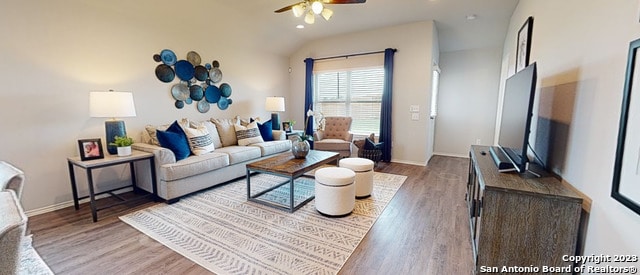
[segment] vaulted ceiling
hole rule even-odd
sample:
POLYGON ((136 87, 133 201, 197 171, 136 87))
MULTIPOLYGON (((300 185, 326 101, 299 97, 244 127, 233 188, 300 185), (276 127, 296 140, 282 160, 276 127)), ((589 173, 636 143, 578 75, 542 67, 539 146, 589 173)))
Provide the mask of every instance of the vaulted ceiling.
POLYGON ((304 23, 303 17, 296 18, 291 11, 277 14, 273 11, 300 1, 298 0, 270 0, 250 1, 224 0, 218 2, 252 22, 253 28, 264 36, 266 46, 283 54, 291 53, 308 41, 334 35, 426 20, 434 20, 439 34, 440 50, 444 52, 491 47, 502 47, 510 18, 519 1, 515 0, 369 0, 362 4, 328 5, 334 12, 333 16, 328 22, 318 16, 314 24, 310 25, 304 23), (298 24, 304 25, 305 29, 295 29, 298 24), (466 18, 470 15, 476 16, 472 21, 466 18))

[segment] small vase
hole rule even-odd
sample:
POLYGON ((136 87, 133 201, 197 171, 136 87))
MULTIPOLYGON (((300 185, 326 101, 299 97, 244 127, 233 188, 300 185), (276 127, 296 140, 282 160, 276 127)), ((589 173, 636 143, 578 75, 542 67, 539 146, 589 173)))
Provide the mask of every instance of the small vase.
POLYGON ((131 146, 127 146, 125 147, 117 147, 117 152, 118 156, 122 157, 131 155, 132 154, 131 150, 131 146))
POLYGON ((301 158, 305 158, 309 152, 310 150, 310 145, 308 141, 306 140, 294 140, 292 144, 292 148, 291 150, 294 157, 299 159, 301 158))

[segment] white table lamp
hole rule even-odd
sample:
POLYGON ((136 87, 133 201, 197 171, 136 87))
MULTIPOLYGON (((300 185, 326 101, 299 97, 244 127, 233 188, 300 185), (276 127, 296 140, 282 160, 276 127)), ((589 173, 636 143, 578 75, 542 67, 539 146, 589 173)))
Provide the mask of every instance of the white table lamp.
POLYGON ((132 92, 116 92, 111 90, 107 92, 90 92, 90 100, 89 104, 90 114, 91 117, 101 117, 112 118, 112 120, 105 121, 105 127, 107 150, 110 154, 117 154, 117 147, 109 144, 115 141, 115 136, 126 137, 126 130, 124 121, 115 119, 122 117, 135 117, 136 115, 135 107, 132 92))
POLYGON ((275 130, 280 130, 280 120, 278 112, 284 112, 285 110, 285 101, 284 97, 267 97, 265 103, 265 109, 272 112, 271 119, 272 125, 272 129, 275 130))

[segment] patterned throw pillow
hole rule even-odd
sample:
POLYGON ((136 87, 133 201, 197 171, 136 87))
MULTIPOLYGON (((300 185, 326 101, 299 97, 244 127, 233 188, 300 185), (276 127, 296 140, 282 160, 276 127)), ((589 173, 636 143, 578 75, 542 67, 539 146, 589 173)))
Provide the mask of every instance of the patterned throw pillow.
POLYGON ((155 126, 153 125, 146 125, 145 128, 150 138, 150 144, 152 144, 157 146, 161 146, 158 140, 156 132, 159 130, 166 131, 166 129, 170 126, 168 125, 155 126))
POLYGON ((186 125, 181 125, 186 135, 190 148, 191 152, 195 155, 200 155, 212 152, 215 148, 213 142, 213 140, 209 132, 205 126, 201 124, 192 122, 186 125))
POLYGON ((257 121, 253 121, 246 126, 236 124, 234 125, 238 144, 244 146, 249 145, 255 143, 260 143, 264 142, 257 125, 257 121))

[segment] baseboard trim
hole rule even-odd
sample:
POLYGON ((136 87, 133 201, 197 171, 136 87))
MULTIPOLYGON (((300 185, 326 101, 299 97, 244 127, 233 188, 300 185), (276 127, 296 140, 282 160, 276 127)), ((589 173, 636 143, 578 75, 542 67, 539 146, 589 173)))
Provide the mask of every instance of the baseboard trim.
MULTIPOLYGON (((30 217, 51 212, 65 208, 74 206, 73 200, 63 202, 40 208, 31 210, 25 211, 25 216, 30 217)), ((129 192, 133 190, 132 188, 126 188, 113 193, 119 194, 120 193, 129 192)), ((108 194, 104 194, 96 196, 96 200, 111 196, 108 194)), ((79 204, 88 203, 90 198, 86 198, 79 201, 79 204)))
POLYGON ((427 164, 428 163, 423 163, 419 162, 411 161, 396 159, 391 159, 391 162, 405 164, 421 166, 426 166, 427 164))
POLYGON ((467 158, 468 160, 469 156, 467 155, 461 155, 448 153, 434 152, 433 155, 436 155, 450 157, 467 158))

